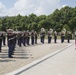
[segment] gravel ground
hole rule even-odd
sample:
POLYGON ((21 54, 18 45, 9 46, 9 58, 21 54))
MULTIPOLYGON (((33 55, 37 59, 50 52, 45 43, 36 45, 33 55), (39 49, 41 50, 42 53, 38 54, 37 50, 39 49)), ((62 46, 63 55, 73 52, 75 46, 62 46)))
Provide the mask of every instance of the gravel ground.
MULTIPOLYGON (((40 40, 38 40, 38 44, 37 45, 33 45, 27 46, 26 47, 22 46, 23 47, 16 46, 16 48, 15 52, 13 56, 15 58, 8 58, 8 47, 6 46, 2 47, 2 53, 0 53, 0 75, 4 75, 11 72, 24 66, 34 61, 43 57, 48 54, 63 48, 67 46, 68 44, 66 40, 65 41, 64 43, 61 43, 59 39, 58 42, 56 43, 57 44, 53 43, 53 39, 51 44, 46 43, 48 42, 47 41, 46 39, 44 44, 42 44, 41 45, 40 40)), ((71 43, 75 42, 73 40, 72 39, 71 43)))

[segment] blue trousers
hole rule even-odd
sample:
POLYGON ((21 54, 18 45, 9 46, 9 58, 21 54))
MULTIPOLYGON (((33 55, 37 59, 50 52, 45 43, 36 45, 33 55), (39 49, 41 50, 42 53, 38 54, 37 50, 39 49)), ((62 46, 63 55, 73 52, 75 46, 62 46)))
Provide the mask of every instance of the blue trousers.
POLYGON ((8 57, 11 57, 13 50, 14 45, 13 44, 9 44, 8 47, 9 48, 8 51, 8 57))
POLYGON ((1 51, 2 43, 2 39, 0 39, 0 53, 1 51))
POLYGON ((41 43, 45 44, 44 43, 44 36, 41 36, 41 43))
POLYGON ((31 44, 34 44, 34 37, 31 37, 31 44))
POLYGON ((48 36, 48 43, 51 43, 51 37, 48 36))

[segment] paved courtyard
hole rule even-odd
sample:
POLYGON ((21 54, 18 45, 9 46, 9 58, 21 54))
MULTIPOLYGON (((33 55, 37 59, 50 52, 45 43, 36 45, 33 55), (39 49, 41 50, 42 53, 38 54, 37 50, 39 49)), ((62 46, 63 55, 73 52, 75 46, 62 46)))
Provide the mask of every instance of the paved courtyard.
MULTIPOLYGON (((47 43, 47 40, 45 40, 45 44, 41 44, 40 41, 41 40, 38 40, 38 44, 36 45, 32 45, 24 47, 25 46, 20 47, 16 46, 16 48, 15 52, 13 56, 15 58, 8 58, 8 47, 7 46, 3 47, 2 48, 2 53, 0 53, 0 75, 4 75, 7 74, 7 75, 12 72, 17 70, 18 69, 19 69, 30 64, 30 63, 34 63, 33 62, 42 58, 51 53, 53 53, 59 50, 64 48, 69 45, 65 39, 65 41, 62 45, 59 39, 56 44, 55 44, 52 39, 52 43, 50 44, 47 43)), ((33 71, 32 74, 31 73, 32 72, 30 70, 32 69, 33 68, 29 69, 29 70, 26 71, 25 70, 26 74, 24 73, 25 72, 21 73, 21 75, 23 74, 23 75, 36 75, 39 73, 35 74, 37 73, 34 74, 33 71), (27 73, 28 71, 29 72, 30 71, 30 72, 30 73, 30 74, 27 73)), ((57 61, 56 60, 58 59, 54 60, 53 60, 52 63, 53 64, 57 64, 56 63, 57 62, 58 63, 58 61, 57 61), (56 62, 55 63, 54 63, 53 62, 54 61, 56 62)), ((72 39, 70 44, 74 43, 74 39, 73 41, 72 39)), ((46 63, 44 64, 48 64, 50 68, 51 61, 49 65, 49 63, 46 63)), ((74 49, 71 50, 76 51, 74 49)), ((44 65, 48 67, 47 68, 49 67, 46 65, 44 65)), ((44 69, 45 73, 47 70, 45 71, 44 69)), ((43 73, 43 71, 40 72, 43 73)), ((63 52, 59 53, 60 54, 63 52)), ((42 63, 38 64, 39 65, 42 63)), ((50 74, 45 74, 48 75, 50 74)), ((49 71, 51 71, 50 69, 49 71)))
POLYGON ((68 48, 58 53, 55 53, 54 56, 53 56, 42 62, 36 65, 25 71, 24 71, 18 75, 76 75, 76 53, 75 46, 73 45, 68 48))

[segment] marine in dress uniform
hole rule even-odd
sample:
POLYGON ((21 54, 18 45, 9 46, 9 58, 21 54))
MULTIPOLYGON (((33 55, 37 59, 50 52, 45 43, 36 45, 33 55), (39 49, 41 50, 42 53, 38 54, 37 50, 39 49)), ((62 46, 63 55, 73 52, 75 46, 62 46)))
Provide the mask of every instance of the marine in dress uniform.
POLYGON ((55 30, 54 35, 54 43, 57 43, 57 32, 55 30))
POLYGON ((27 45, 31 45, 29 44, 30 40, 30 35, 29 30, 27 30, 26 35, 26 39, 27 45))
POLYGON ((20 48, 22 44, 22 32, 19 32, 17 36, 18 38, 18 44, 20 48))
POLYGON ((32 30, 31 33, 31 44, 34 45, 34 30, 32 30))
POLYGON ((2 41, 3 41, 3 45, 6 45, 6 32, 3 32, 3 36, 2 41))
POLYGON ((7 31, 7 35, 8 47, 8 57, 11 58, 12 58, 13 51, 14 47, 14 40, 15 36, 12 29, 8 29, 7 31))
POLYGON ((75 35, 74 37, 75 41, 75 49, 76 49, 76 30, 74 35, 75 35))
POLYGON ((24 31, 23 34, 23 45, 26 46, 26 31, 24 31))
POLYGON ((42 27, 40 33, 41 43, 44 44, 45 34, 45 29, 43 28, 42 27))
POLYGON ((1 53, 2 43, 3 33, 1 31, 0 33, 0 51, 1 53))
POLYGON ((35 30, 35 44, 37 44, 37 32, 35 30))
POLYGON ((67 42, 70 43, 70 38, 71 32, 69 31, 67 31, 67 42))
POLYGON ((65 42, 64 41, 65 36, 65 32, 63 31, 61 31, 61 43, 65 42))
POLYGON ((53 30, 51 29, 50 29, 47 34, 48 36, 48 43, 51 43, 52 35, 53 30))

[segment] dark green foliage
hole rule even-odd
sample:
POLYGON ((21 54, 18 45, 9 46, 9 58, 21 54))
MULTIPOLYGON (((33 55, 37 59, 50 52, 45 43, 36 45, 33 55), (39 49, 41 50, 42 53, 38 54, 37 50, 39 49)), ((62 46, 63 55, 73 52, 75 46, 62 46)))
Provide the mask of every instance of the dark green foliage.
POLYGON ((43 26, 46 30, 47 30, 51 28, 54 30, 58 31, 59 33, 63 28, 67 28, 65 29, 68 30, 72 32, 74 32, 76 29, 76 7, 74 8, 66 6, 66 7, 63 8, 59 10, 57 9, 51 14, 47 16, 46 15, 42 15, 38 16, 34 14, 33 13, 28 16, 21 16, 20 14, 16 16, 7 17, 9 16, 1 18, 0 19, 0 30, 6 31, 6 29, 11 28, 15 30, 17 30, 15 29, 23 31, 26 30, 30 30, 31 31, 33 29, 37 31, 38 33, 43 26))

